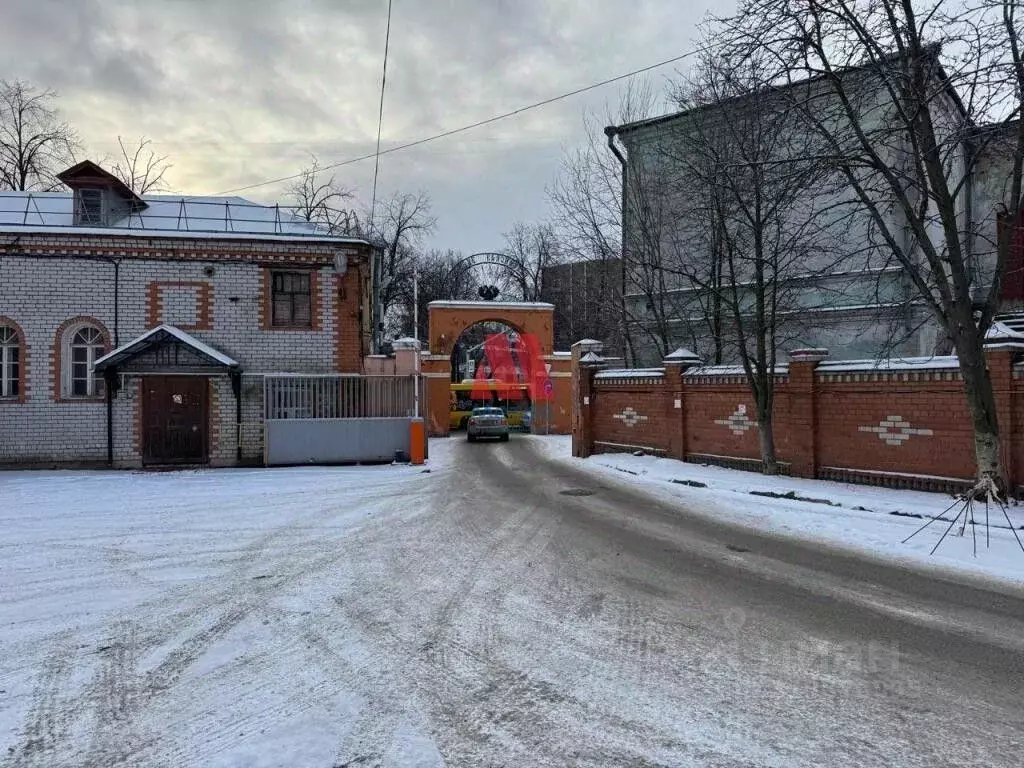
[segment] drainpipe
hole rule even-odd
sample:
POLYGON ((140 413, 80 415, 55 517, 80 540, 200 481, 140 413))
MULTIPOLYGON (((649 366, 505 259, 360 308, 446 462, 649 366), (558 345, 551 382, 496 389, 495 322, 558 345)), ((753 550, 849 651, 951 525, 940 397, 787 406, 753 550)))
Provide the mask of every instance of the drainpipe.
POLYGON ((119 347, 119 276, 120 258, 106 258, 107 261, 113 265, 114 269, 113 302, 113 348, 119 347))
POLYGON ((240 464, 242 460, 241 431, 242 413, 241 390, 241 371, 236 370, 230 373, 232 389, 235 399, 236 433, 236 462, 240 464))
POLYGON ((618 129, 614 126, 607 126, 604 130, 607 140, 608 147, 620 163, 622 177, 620 247, 620 322, 625 363, 628 367, 631 363, 632 355, 628 341, 626 303, 625 291, 627 274, 626 261, 626 248, 627 176, 628 168, 626 159, 614 142, 618 129))
POLYGON ((113 342, 114 348, 120 347, 119 340, 119 274, 120 258, 113 261, 114 267, 114 307, 113 342))
POLYGON ((110 367, 104 370, 106 413, 107 462, 108 466, 113 466, 114 460, 113 437, 113 403, 114 391, 117 380, 117 373, 116 368, 110 367))

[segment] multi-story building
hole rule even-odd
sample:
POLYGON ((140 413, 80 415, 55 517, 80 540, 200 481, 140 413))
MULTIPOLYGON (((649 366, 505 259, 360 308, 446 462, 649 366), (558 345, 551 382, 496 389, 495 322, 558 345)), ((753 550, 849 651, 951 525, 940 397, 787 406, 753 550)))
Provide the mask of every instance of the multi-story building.
POLYGON ((59 175, 69 193, 0 192, 0 463, 51 465, 105 463, 121 466, 170 463, 225 465, 257 463, 263 460, 264 375, 279 373, 360 373, 370 345, 371 245, 358 238, 332 236, 276 207, 261 206, 238 197, 138 196, 108 172, 87 160, 59 175))
POLYGON ((623 313, 621 305, 622 261, 616 258, 574 261, 543 267, 541 299, 554 305, 553 333, 555 349, 568 349, 581 338, 590 338, 602 341, 607 355, 621 354, 623 313))
MULTIPOLYGON (((749 332, 757 298, 752 253, 755 235, 779 250, 760 262, 774 282, 765 296, 778 352, 799 347, 826 347, 838 358, 946 354, 952 343, 921 298, 915 279, 898 260, 867 205, 828 163, 828 151, 787 104, 804 101, 821 108, 822 122, 845 120, 837 99, 819 79, 736 96, 659 117, 606 128, 606 133, 624 146, 624 246, 627 264, 625 284, 627 331, 640 363, 653 364, 679 345, 692 349, 711 362, 737 362, 735 320, 720 299, 732 291, 749 332), (723 228, 729 231, 734 278, 723 255, 723 228), (760 221, 750 225, 753 198, 758 200, 760 221), (807 178, 799 193, 785 185, 807 178), (788 194, 781 211, 771 205, 788 194), (707 199, 714 188, 716 209, 707 199)), ((1009 187, 1017 123, 974 128, 950 85, 938 77, 932 110, 935 121, 958 128, 943 148, 961 228, 962 246, 979 302, 989 291, 996 261, 997 219, 1009 187)), ((846 93, 857 93, 862 127, 897 168, 914 154, 911 139, 885 118, 883 84, 871 66, 843 73, 846 93)), ((902 254, 921 254, 914 231, 884 184, 864 184, 902 254)), ((1024 301, 1024 237, 1019 236, 1002 284, 1000 312, 1018 311, 1024 301)), ((930 206, 928 228, 939 230, 933 239, 942 247, 941 223, 930 206)), ((913 179, 906 183, 908 198, 920 194, 913 179)), ((1014 327, 1024 324, 1017 316, 1002 317, 1014 327)))

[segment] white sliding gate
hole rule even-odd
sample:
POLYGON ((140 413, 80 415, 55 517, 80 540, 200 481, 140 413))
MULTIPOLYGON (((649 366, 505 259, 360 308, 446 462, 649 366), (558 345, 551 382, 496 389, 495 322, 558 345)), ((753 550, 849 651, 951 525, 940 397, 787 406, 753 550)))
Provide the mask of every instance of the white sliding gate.
POLYGON ((417 378, 412 376, 369 376, 341 374, 278 374, 264 376, 264 456, 266 465, 315 464, 391 461, 399 451, 409 456, 410 422, 415 414, 417 378))

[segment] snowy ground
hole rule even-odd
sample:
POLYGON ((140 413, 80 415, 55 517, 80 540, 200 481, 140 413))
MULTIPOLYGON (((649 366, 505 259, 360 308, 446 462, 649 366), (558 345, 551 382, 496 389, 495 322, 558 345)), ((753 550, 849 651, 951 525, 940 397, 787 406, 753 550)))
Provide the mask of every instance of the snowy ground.
MULTIPOLYGON (((943 515, 950 521, 959 508, 948 509, 955 499, 947 495, 784 477, 766 477, 755 473, 630 454, 599 454, 584 460, 572 458, 570 436, 534 437, 548 457, 619 482, 636 485, 660 497, 678 500, 691 510, 787 536, 824 541, 877 556, 931 568, 956 571, 1019 584, 1024 582, 1024 554, 1000 509, 990 509, 989 543, 987 547, 983 505, 976 513, 977 555, 970 525, 962 538, 957 525, 933 555, 929 554, 949 525, 938 519, 906 543, 902 542, 931 518, 943 515), (818 502, 754 495, 764 493, 791 494, 818 502), (683 482, 704 483, 706 488, 687 486, 683 482)), ((1024 542, 1024 507, 1011 505, 1008 514, 1024 542)))
MULTIPOLYGON (((318 579, 339 564, 348 538, 367 526, 379 527, 422 510, 407 499, 428 494, 434 476, 411 467, 188 471, 160 473, 108 472, 0 472, 0 628, 4 651, 0 659, 0 763, 13 767, 148 765, 323 766, 359 709, 360 693, 338 674, 326 678, 309 646, 336 641, 325 603, 318 579), (175 734, 173 748, 146 751, 163 734, 175 734)), ((347 646, 353 666, 360 664, 358 646, 347 646)), ((443 463, 444 445, 432 450, 435 464, 443 463)))
MULTIPOLYGON (((985 633, 950 632, 902 608, 904 573, 884 575, 884 585, 771 560, 765 552, 738 552, 658 511, 608 491, 613 482, 635 483, 702 513, 924 560, 927 544, 903 548, 897 541, 919 521, 885 515, 896 498, 903 510, 941 509, 942 497, 781 480, 783 488, 878 510, 869 512, 748 496, 745 491, 770 482, 753 475, 627 456, 572 460, 566 440, 516 436, 508 443, 431 442, 430 472, 403 466, 169 472, 0 472, 0 764, 7 768, 207 768, 381 768, 385 766, 715 766, 725 768, 1018 766, 1020 750, 1021 607, 1007 597, 974 591, 948 608, 962 625, 985 621, 985 633), (843 597, 853 591, 898 604, 886 613, 843 597), (665 482, 667 476, 699 478, 710 488, 690 488, 665 482), (576 465, 604 479, 589 484, 576 465)), ((990 573, 1014 576, 1008 531, 993 531, 993 548, 977 560, 990 573)), ((975 563, 943 545, 942 564, 965 568, 975 563)))

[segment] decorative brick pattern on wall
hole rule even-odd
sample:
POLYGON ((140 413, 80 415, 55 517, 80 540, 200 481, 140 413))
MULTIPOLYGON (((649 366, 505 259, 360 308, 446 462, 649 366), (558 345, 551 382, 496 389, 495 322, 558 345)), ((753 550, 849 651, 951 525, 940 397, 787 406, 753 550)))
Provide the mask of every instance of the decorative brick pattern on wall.
POLYGON ((149 327, 165 324, 173 325, 185 330, 210 330, 213 325, 213 290, 211 284, 205 281, 150 281, 147 290, 147 314, 149 327))
MULTIPOLYGON (((318 331, 327 326, 323 321, 321 307, 325 307, 324 298, 321 291, 318 271, 310 271, 311 321, 311 326, 273 326, 272 298, 273 294, 273 281, 272 276, 275 268, 265 267, 261 270, 260 279, 260 289, 262 297, 262 304, 260 312, 260 317, 263 329, 267 331, 280 332, 301 332, 318 331)), ((281 270, 288 271, 287 267, 280 267, 281 270)))
MULTIPOLYGON (((975 472, 972 422, 955 362, 912 371, 843 370, 841 374, 815 370, 818 362, 793 360, 786 375, 777 377, 773 420, 776 451, 784 470, 796 475, 946 490, 969 483, 975 472)), ((627 370, 619 377, 607 372, 595 378, 593 369, 578 365, 574 372, 579 401, 574 405, 580 416, 574 448, 578 456, 603 451, 640 449, 677 458, 753 467, 760 462, 759 428, 755 406, 747 386, 730 373, 717 376, 704 367, 689 375, 669 366, 662 377, 630 378, 627 370)), ((1013 486, 1024 485, 1024 365, 1015 366, 1014 350, 989 350, 986 357, 993 378, 999 415, 1004 465, 1013 486)))
POLYGON ((596 389, 593 401, 596 407, 594 411, 597 428, 597 439, 611 446, 620 446, 624 448, 640 448, 655 452, 664 452, 668 450, 668 433, 663 415, 664 403, 659 390, 647 384, 620 383, 611 380, 602 382, 596 389))
POLYGON ((60 324, 55 331, 50 350, 50 363, 51 373, 50 384, 54 402, 64 402, 80 404, 100 402, 104 400, 102 395, 94 397, 65 397, 62 375, 64 349, 66 342, 65 336, 77 326, 88 324, 94 326, 99 329, 103 336, 104 344, 104 354, 112 349, 112 342, 110 333, 104 323, 92 316, 80 315, 69 318, 60 324))
POLYGON ((816 401, 819 428, 816 435, 819 466, 885 472, 934 475, 955 478, 970 477, 974 471, 973 427, 960 381, 937 380, 908 382, 822 382, 816 401))
POLYGON ((688 431, 686 438, 686 454, 733 457, 747 459, 758 459, 760 455, 756 417, 750 417, 757 411, 747 386, 729 382, 716 383, 703 376, 700 383, 692 384, 687 380, 683 401, 688 431), (734 415, 739 413, 746 417, 746 422, 739 422, 734 415), (747 429, 734 428, 740 423, 746 423, 747 429))
POLYGON ((360 284, 359 275, 356 269, 350 268, 344 276, 334 275, 332 281, 325 281, 332 291, 331 302, 334 320, 335 369, 339 372, 351 373, 361 371, 363 357, 361 338, 361 322, 360 309, 357 298, 360 292, 360 284))
POLYGON ((26 340, 25 332, 20 325, 12 318, 0 314, 0 327, 7 326, 14 329, 18 336, 18 358, 19 362, 18 381, 18 396, 11 398, 0 398, 0 407, 5 403, 12 404, 24 404, 29 396, 30 377, 29 373, 30 363, 29 349, 26 340))

